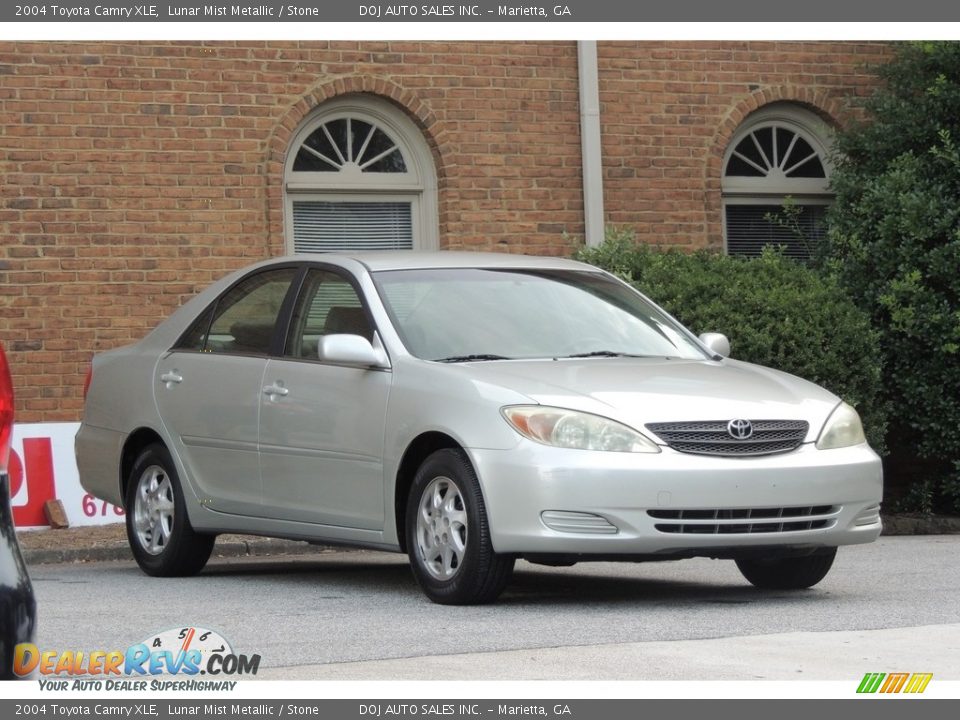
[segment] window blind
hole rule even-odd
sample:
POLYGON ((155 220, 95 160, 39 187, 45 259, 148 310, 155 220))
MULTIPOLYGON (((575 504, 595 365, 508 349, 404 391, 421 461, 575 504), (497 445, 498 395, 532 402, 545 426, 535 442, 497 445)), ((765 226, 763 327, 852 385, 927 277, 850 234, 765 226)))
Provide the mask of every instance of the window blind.
POLYGON ((803 205, 797 206, 801 211, 797 219, 800 233, 800 237, 790 228, 781 226, 766 219, 766 215, 776 215, 781 208, 776 205, 750 205, 728 204, 726 208, 726 233, 728 254, 742 256, 759 256, 765 245, 784 246, 786 256, 804 260, 810 258, 817 243, 824 237, 827 205, 803 205))
POLYGON ((296 253, 348 252, 354 251, 408 249, 413 249, 412 202, 343 201, 345 202, 311 201, 293 201, 294 249, 296 253))

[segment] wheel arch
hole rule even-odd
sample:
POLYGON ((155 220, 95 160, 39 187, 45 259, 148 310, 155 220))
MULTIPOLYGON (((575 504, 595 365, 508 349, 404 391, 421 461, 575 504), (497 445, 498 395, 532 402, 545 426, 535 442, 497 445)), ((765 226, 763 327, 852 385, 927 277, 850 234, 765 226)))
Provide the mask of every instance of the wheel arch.
POLYGON ((152 428, 146 427, 140 427, 130 434, 124 443, 121 453, 119 473, 120 498, 126 503, 126 496, 130 473, 137 459, 144 449, 153 444, 161 444, 169 449, 166 443, 158 432, 152 428))
POLYGON ((407 552, 406 542, 405 523, 406 507, 410 489, 417 471, 424 461, 433 453, 442 449, 453 449, 464 450, 463 446, 456 439, 445 433, 438 431, 429 431, 422 433, 412 440, 407 447, 400 462, 396 475, 394 493, 394 518, 396 525, 398 542, 402 551, 407 552))

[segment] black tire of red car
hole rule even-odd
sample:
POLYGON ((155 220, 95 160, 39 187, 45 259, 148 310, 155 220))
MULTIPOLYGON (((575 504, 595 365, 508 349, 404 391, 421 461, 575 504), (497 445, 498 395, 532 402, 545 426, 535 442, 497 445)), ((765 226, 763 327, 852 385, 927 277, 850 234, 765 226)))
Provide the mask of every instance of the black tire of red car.
POLYGON ((14 652, 17 644, 33 642, 35 633, 37 618, 36 602, 32 586, 17 540, 10 507, 9 480, 7 473, 0 472, 0 680, 13 680, 21 678, 14 671, 14 652))
POLYGON ((762 589, 789 590, 805 589, 816 585, 827 575, 835 559, 837 547, 819 549, 810 555, 773 558, 740 558, 736 560, 738 568, 745 578, 756 587, 762 589))
POLYGON ((145 573, 160 577, 192 576, 201 571, 212 553, 215 536, 195 532, 187 515, 181 483, 169 452, 163 444, 154 444, 145 448, 134 463, 128 478, 125 501, 127 536, 134 558, 145 573), (145 516, 153 519, 153 528, 138 531, 137 522, 145 516), (162 512, 170 522, 163 523, 156 514, 162 512))
POLYGON ((515 556, 494 553, 485 505, 478 478, 467 456, 459 449, 443 449, 433 453, 421 465, 412 483, 406 509, 406 543, 414 576, 426 596, 435 603, 453 605, 484 604, 496 600, 508 583, 512 574, 515 556), (446 547, 449 551, 445 553, 439 547, 446 547))

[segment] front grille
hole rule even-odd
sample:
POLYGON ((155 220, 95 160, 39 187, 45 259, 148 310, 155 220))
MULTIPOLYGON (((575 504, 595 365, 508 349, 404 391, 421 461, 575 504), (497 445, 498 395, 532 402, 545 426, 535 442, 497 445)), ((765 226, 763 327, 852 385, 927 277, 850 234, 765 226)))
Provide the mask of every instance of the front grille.
POLYGON ((670 447, 680 452, 691 454, 736 457, 758 456, 789 452, 800 446, 808 431, 807 421, 787 420, 751 420, 753 431, 751 437, 745 440, 734 439, 727 430, 729 420, 709 421, 650 423, 645 427, 655 434, 670 447))
POLYGON ((840 508, 835 506, 799 506, 801 507, 667 510, 662 509, 648 510, 647 514, 653 519, 670 522, 656 523, 654 527, 660 532, 679 534, 745 534, 789 532, 824 529, 833 525, 840 508))

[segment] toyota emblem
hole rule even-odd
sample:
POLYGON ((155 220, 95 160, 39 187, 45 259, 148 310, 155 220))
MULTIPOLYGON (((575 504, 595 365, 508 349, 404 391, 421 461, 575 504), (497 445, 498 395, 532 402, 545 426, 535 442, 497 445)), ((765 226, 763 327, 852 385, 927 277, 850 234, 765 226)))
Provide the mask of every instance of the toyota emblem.
POLYGON ((741 419, 734 419, 729 422, 727 426, 727 431, 730 436, 737 440, 747 440, 752 436, 753 432, 752 424, 749 420, 741 419))

